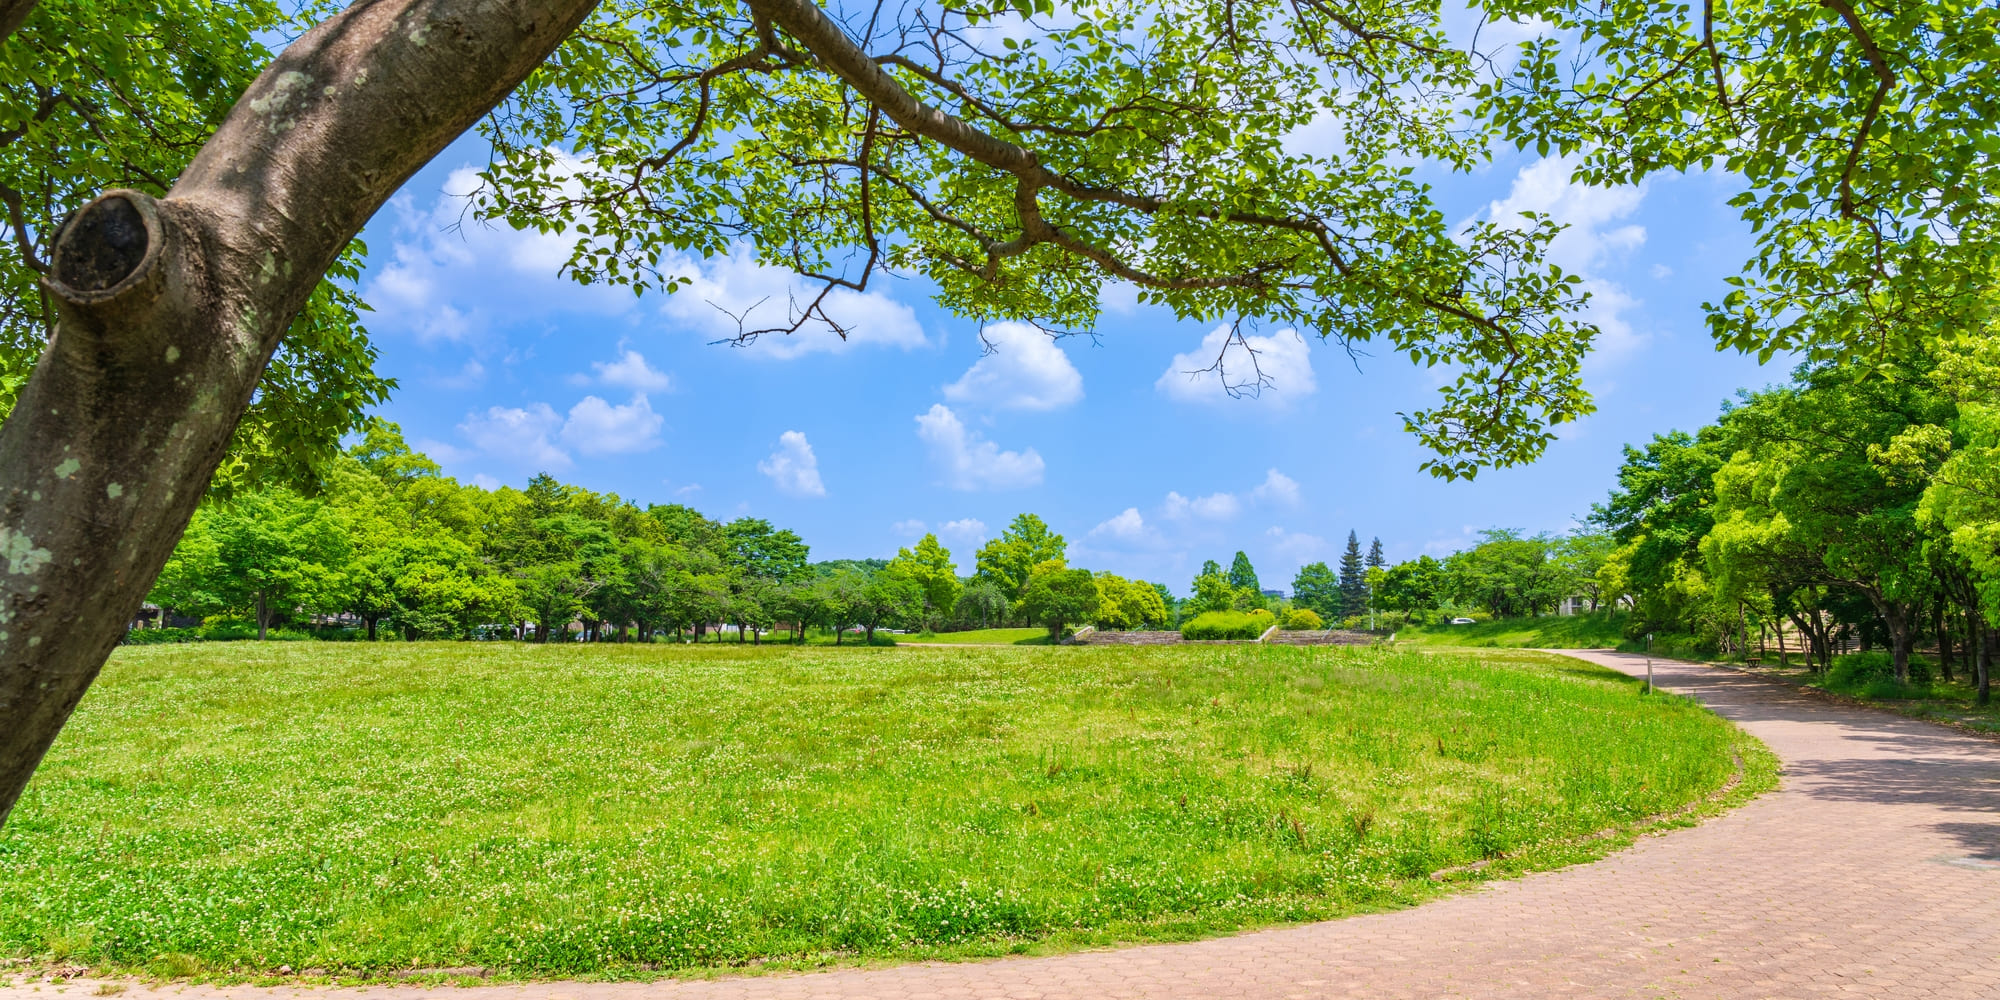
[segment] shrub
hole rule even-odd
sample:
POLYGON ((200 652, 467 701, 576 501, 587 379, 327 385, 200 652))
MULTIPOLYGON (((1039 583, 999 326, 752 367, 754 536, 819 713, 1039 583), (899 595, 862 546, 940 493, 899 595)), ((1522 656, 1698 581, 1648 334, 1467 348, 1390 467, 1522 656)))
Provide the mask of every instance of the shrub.
POLYGON ((1283 629, 1288 631, 1307 630, 1319 630, 1324 628, 1324 622, 1318 614, 1309 608, 1293 608, 1286 613, 1283 620, 1283 629))
POLYGON ((139 645, 185 643, 203 641, 198 630, 186 628, 162 628, 158 629, 136 629, 128 631, 123 642, 129 645, 139 645))
MULTIPOLYGON (((1825 686, 1832 690, 1875 696, 1893 695, 1900 687, 1895 678, 1892 654, 1886 651, 1875 650, 1834 656, 1825 686)), ((1927 686, 1932 680, 1931 666, 1927 661, 1912 657, 1909 663, 1909 682, 1911 687, 1927 686)))
POLYGON ((1200 614, 1182 625, 1181 634, 1184 639, 1199 640, 1207 639, 1246 640, 1256 639, 1269 628, 1274 618, 1268 611, 1246 613, 1233 611, 1213 611, 1200 614))

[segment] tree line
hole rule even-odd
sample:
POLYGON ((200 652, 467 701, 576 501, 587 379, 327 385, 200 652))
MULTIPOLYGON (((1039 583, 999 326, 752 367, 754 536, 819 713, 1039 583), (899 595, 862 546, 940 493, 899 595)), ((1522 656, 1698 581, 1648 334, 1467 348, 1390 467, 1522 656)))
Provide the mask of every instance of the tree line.
POLYGON ((404 639, 517 638, 545 642, 573 626, 580 640, 649 641, 668 634, 700 641, 719 625, 752 642, 782 623, 798 642, 815 625, 836 634, 857 627, 872 642, 878 629, 979 628, 1019 623, 1047 627, 1055 637, 1084 622, 1115 629, 1170 626, 1172 596, 1158 585, 1068 566, 1066 541, 1035 514, 1023 514, 976 552, 976 573, 961 579, 949 550, 930 534, 888 559, 809 562, 809 548, 796 533, 755 517, 719 523, 682 504, 645 506, 538 475, 523 489, 461 485, 404 442, 398 427, 376 419, 328 468, 324 489, 309 497, 286 487, 248 489, 199 508, 150 594, 160 618, 238 617, 265 639, 274 627, 345 616, 371 641, 386 627, 404 639))
POLYGON ((1896 359, 1803 365, 1786 385, 1739 394, 1710 426, 1656 436, 1642 447, 1627 447, 1615 490, 1590 516, 1616 543, 1599 575, 1608 590, 1632 594, 1637 610, 1628 632, 1683 633, 1709 649, 1744 650, 1766 630, 1795 636, 1813 669, 1826 669, 1837 646, 1887 649, 1898 682, 1909 682, 1918 644, 1935 644, 1937 666, 1948 680, 1963 666, 1985 702, 2000 613, 2000 416, 1991 402, 2000 386, 2000 345, 1983 339, 1938 343, 1896 359))

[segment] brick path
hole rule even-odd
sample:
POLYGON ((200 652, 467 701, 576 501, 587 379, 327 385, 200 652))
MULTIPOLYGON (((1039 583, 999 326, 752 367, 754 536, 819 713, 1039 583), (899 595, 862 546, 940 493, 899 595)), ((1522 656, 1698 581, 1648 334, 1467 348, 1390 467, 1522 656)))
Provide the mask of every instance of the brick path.
MULTIPOLYGON (((559 983, 462 989, 372 988, 337 1000, 750 1000, 754 998, 1090 998, 1617 998, 2000 997, 2000 744, 1919 722, 1810 699, 1780 685, 1728 671, 1662 661, 1656 664, 1659 686, 1694 694, 1765 741, 1785 762, 1783 788, 1699 827, 1652 838, 1601 862, 1501 883, 1413 909, 1200 942, 976 963, 921 965, 731 980, 637 984, 559 983)), ((325 990, 171 987, 125 991, 126 1000, 277 1000, 296 995, 331 1000, 325 990)), ((1591 661, 1637 672, 1636 656, 1586 652, 1591 661)), ((0 988, 0 1000, 27 997, 33 987, 0 988)), ((87 995, 91 984, 72 983, 66 992, 87 995)))

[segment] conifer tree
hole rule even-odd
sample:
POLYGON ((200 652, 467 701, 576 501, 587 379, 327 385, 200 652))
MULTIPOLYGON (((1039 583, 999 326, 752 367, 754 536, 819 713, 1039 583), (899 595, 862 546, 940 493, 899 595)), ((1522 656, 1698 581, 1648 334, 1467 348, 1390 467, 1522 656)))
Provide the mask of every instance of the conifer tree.
POLYGON ((1386 561, 1381 540, 1377 537, 1372 540, 1366 562, 1366 566, 1371 569, 1386 566, 1386 561))
POLYGON ((1343 618, 1365 612, 1367 608, 1367 591, 1364 570, 1364 562, 1356 533, 1351 530, 1346 546, 1340 561, 1339 582, 1343 618))
POLYGON ((1261 593, 1261 587, 1256 573, 1245 552, 1239 550, 1235 555, 1228 574, 1228 580, 1232 589, 1241 591, 1246 590, 1254 594, 1261 593))

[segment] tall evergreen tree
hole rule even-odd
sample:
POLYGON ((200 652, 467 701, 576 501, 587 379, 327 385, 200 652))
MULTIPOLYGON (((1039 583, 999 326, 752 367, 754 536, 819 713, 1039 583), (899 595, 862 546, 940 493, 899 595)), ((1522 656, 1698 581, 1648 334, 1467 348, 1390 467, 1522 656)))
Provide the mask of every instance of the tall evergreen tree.
POLYGON ((1234 557, 1227 578, 1232 589, 1249 591, 1253 593, 1260 593, 1261 589, 1257 575, 1245 552, 1239 550, 1234 557))
POLYGON ((1359 614, 1367 611, 1367 593, 1363 558, 1356 533, 1351 530, 1346 546, 1340 561, 1339 584, 1343 617, 1359 614))
POLYGON ((1366 561, 1366 566, 1371 569, 1386 566, 1386 561, 1380 539, 1377 537, 1372 540, 1366 561))

